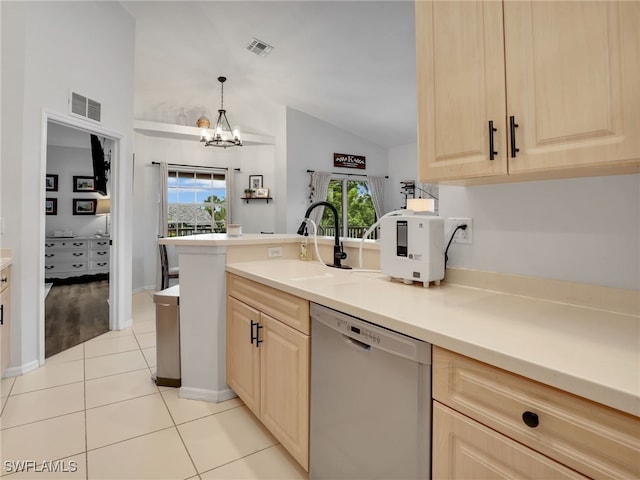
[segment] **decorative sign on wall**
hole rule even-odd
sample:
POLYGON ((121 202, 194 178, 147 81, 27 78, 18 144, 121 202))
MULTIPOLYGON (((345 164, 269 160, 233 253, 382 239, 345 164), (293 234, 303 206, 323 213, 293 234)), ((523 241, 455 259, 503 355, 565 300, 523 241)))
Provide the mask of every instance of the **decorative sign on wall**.
POLYGON ((365 156, 345 154, 341 153, 334 153, 334 167, 366 169, 366 160, 365 156))

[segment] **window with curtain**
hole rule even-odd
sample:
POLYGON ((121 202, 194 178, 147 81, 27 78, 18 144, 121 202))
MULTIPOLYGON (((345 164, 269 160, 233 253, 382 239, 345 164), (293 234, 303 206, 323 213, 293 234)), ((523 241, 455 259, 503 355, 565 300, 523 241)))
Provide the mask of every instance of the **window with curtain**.
POLYGON ((204 169, 191 170, 185 169, 173 169, 169 168, 167 182, 167 208, 168 236, 172 237, 204 233, 225 233, 227 221, 227 191, 226 174, 222 172, 204 169))
MULTIPOLYGON (((329 183, 327 195, 327 202, 331 203, 338 211, 340 234, 343 237, 360 238, 370 226, 376 222, 376 213, 368 180, 354 180, 347 178, 332 178, 329 183)), ((329 209, 325 208, 319 227, 319 234, 324 235, 334 235, 334 221, 333 216, 329 209)), ((377 238, 377 232, 373 231, 369 238, 377 238)))

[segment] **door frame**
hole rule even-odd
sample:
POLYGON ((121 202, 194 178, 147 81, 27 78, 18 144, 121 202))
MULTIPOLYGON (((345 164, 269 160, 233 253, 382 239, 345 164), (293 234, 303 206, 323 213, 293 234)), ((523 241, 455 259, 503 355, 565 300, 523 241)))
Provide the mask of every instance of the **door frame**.
MULTIPOLYGON (((126 297, 124 290, 126 270, 123 259, 125 251, 127 229, 124 220, 126 216, 121 214, 126 196, 125 188, 127 184, 125 174, 125 156, 126 152, 124 135, 104 128, 100 125, 55 112, 44 110, 42 118, 41 139, 41 153, 40 170, 41 188, 39 189, 40 205, 44 205, 46 194, 44 183, 46 174, 48 126, 49 122, 55 123, 67 127, 108 138, 113 141, 113 152, 111 160, 111 188, 110 193, 112 210, 110 220, 111 237, 112 242, 110 258, 109 307, 109 330, 119 330, 130 326, 132 320, 127 318, 126 297)), ((38 325, 38 353, 40 366, 45 364, 45 323, 44 292, 44 247, 46 232, 46 216, 42 208, 38 225, 38 234, 40 241, 39 267, 38 272, 39 282, 38 325)))

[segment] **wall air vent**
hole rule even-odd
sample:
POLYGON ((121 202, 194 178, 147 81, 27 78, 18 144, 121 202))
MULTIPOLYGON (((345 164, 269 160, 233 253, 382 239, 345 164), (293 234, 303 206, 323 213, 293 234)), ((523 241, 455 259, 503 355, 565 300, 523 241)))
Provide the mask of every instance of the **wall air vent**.
POLYGON ((96 122, 101 122, 101 104, 96 101, 79 94, 75 92, 71 92, 70 107, 71 113, 96 122))
POLYGON ((252 41, 247 44, 246 49, 251 52, 259 56, 265 56, 271 52, 274 47, 266 43, 255 38, 253 38, 252 41))

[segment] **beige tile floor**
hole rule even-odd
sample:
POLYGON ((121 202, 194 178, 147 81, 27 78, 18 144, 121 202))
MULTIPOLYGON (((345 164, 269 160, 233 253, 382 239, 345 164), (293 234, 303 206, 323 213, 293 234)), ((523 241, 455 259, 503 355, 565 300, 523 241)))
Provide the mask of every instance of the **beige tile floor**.
POLYGON ((19 377, 2 379, 0 409, 0 476, 12 479, 253 479, 304 479, 308 476, 238 398, 217 404, 179 398, 177 389, 156 386, 151 379, 155 364, 155 313, 151 291, 133 295, 133 327, 125 330, 109 332, 50 358, 42 368, 19 377))

